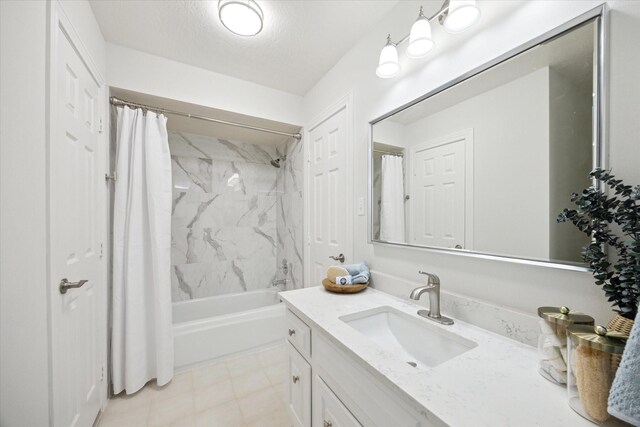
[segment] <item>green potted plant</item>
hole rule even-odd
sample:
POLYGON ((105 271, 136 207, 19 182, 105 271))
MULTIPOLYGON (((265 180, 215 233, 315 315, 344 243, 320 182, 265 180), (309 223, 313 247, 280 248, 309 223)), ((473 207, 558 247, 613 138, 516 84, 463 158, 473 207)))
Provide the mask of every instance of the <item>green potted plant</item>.
POLYGON ((581 255, 583 260, 588 263, 598 286, 602 286, 606 296, 617 314, 609 325, 610 328, 628 334, 638 311, 638 301, 640 294, 640 185, 633 187, 625 184, 608 171, 601 169, 597 169, 589 174, 596 182, 580 194, 573 193, 571 199, 578 209, 564 209, 557 218, 557 222, 570 222, 581 231, 592 238, 592 242, 583 248, 581 255), (609 194, 604 192, 608 188, 609 194))

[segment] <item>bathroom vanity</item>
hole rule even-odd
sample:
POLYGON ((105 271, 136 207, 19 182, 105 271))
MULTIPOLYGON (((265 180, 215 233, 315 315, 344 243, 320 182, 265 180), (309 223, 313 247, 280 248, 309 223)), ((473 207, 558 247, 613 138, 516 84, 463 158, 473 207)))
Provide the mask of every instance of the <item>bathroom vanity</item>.
POLYGON ((288 406, 292 421, 298 426, 329 427, 378 426, 383 427, 472 426, 592 426, 567 405, 566 390, 547 381, 538 374, 535 349, 457 320, 453 325, 442 325, 416 315, 421 306, 373 289, 352 295, 328 293, 321 286, 280 293, 287 306, 286 316, 288 359, 288 406))

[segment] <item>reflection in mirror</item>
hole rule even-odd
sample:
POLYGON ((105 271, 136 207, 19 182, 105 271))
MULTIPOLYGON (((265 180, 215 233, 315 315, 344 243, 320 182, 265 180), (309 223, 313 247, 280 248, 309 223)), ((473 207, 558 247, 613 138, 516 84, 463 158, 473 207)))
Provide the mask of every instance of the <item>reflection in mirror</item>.
POLYGON ((374 241, 466 251, 518 258, 580 265, 580 250, 589 241, 575 229, 556 222, 557 214, 570 204, 571 193, 580 191, 591 184, 588 174, 597 164, 594 130, 597 116, 594 106, 597 80, 597 41, 598 22, 596 18, 406 108, 372 125, 371 194, 371 235, 374 241))

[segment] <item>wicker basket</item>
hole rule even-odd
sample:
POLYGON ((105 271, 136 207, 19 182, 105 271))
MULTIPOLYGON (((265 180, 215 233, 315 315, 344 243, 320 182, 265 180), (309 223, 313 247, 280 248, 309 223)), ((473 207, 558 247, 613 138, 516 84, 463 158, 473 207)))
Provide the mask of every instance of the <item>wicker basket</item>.
POLYGON ((342 285, 338 285, 325 278, 322 283, 326 290, 331 292, 338 293, 356 293, 361 291, 365 289, 368 285, 368 283, 362 284, 342 285))
POLYGON ((607 329, 619 332, 624 335, 629 336, 635 320, 628 319, 618 314, 608 323, 607 329))

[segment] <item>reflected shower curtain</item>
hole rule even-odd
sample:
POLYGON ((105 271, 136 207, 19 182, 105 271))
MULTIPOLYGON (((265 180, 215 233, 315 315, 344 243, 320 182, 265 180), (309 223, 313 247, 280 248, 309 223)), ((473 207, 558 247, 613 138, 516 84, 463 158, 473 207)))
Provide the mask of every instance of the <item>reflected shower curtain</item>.
POLYGON ((384 241, 403 243, 405 242, 405 221, 404 198, 404 189, 403 158, 399 156, 389 155, 383 155, 382 160, 381 188, 380 227, 380 239, 384 241))
POLYGON ((115 185, 113 229, 113 276, 111 353, 114 394, 124 390, 128 394, 136 392, 150 380, 156 378, 159 385, 167 384, 173 376, 173 354, 172 307, 170 281, 171 218, 172 198, 171 163, 165 116, 141 110, 124 107, 117 109, 117 178, 115 185))

